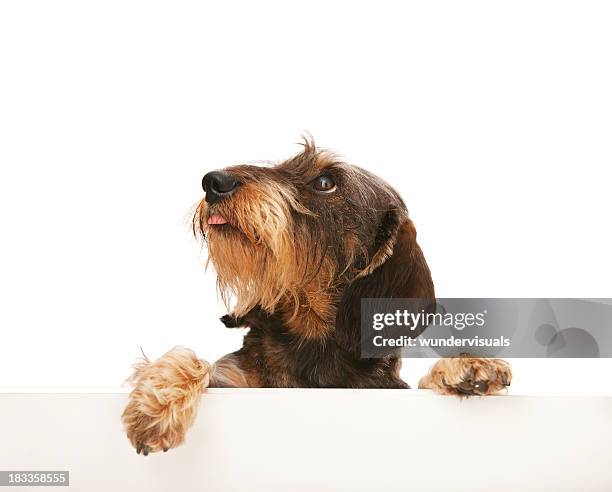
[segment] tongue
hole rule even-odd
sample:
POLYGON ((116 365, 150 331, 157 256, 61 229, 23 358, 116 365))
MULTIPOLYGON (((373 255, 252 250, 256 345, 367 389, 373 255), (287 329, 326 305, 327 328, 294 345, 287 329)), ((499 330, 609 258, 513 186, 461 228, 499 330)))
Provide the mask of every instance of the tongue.
POLYGON ((207 224, 212 225, 220 225, 225 224, 228 222, 222 216, 218 215, 213 215, 208 218, 207 224))

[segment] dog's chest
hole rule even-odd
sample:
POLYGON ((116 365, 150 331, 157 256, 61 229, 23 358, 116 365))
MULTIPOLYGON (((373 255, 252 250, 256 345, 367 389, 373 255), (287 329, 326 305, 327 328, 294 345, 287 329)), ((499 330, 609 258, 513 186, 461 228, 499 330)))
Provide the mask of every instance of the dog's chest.
POLYGON ((245 337, 243 347, 240 351, 241 355, 249 369, 255 371, 263 386, 276 387, 314 387, 335 386, 336 380, 340 379, 342 373, 346 374, 346 362, 342 361, 335 343, 329 340, 324 343, 299 339, 275 323, 271 326, 253 325, 245 337))

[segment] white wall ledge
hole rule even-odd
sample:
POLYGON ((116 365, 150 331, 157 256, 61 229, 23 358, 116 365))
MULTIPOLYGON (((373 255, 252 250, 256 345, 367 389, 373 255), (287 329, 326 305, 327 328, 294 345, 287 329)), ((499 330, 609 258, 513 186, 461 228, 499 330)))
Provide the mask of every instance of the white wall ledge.
POLYGON ((609 470, 612 454, 612 395, 511 395, 463 400, 432 395, 429 391, 391 390, 210 389, 204 396, 198 418, 184 446, 161 455, 138 456, 122 432, 119 416, 127 400, 127 389, 104 388, 50 389, 5 388, 0 391, 0 470, 70 470, 71 491, 227 491, 368 491, 399 490, 490 491, 549 490, 612 491, 612 475, 609 470))

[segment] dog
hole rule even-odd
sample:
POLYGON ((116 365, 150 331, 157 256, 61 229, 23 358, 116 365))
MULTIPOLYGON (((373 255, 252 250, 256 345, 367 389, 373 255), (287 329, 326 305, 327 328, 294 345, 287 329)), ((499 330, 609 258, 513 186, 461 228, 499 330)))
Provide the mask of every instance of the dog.
MULTIPOLYGON (((208 258, 217 273, 217 287, 226 305, 235 300, 232 312, 220 319, 228 328, 249 327, 241 349, 211 364, 199 359, 191 350, 178 346, 154 362, 145 359, 136 365, 130 380, 134 387, 122 417, 127 436, 138 453, 165 451, 181 444, 196 415, 202 392, 208 387, 359 388, 405 389, 409 387, 400 377, 401 358, 393 356, 377 359, 360 359, 360 311, 362 298, 410 298, 435 299, 434 286, 428 266, 416 239, 416 231, 402 199, 392 187, 368 171, 346 163, 329 151, 318 149, 311 139, 304 139, 302 152, 275 166, 238 165, 205 174, 202 184, 206 195, 196 208, 193 220, 193 232, 207 242, 208 258)), ((491 395, 511 384, 511 368, 504 360, 463 357, 439 360, 418 385, 445 395, 491 395)))

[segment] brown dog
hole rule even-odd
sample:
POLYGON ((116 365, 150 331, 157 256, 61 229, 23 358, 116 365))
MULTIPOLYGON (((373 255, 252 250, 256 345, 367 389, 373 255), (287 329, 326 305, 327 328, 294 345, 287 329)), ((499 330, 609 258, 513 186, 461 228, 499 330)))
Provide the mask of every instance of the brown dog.
MULTIPOLYGON (((250 326, 242 348, 211 365, 197 358, 190 349, 175 348, 154 362, 142 361, 131 378, 135 387, 122 417, 129 439, 140 454, 169 449, 181 443, 196 414, 202 391, 207 387, 409 388, 399 375, 401 358, 360 359, 360 298, 434 298, 434 286, 423 254, 416 241, 416 232, 401 198, 389 185, 365 170, 343 163, 331 153, 317 149, 312 141, 306 140, 302 153, 274 167, 236 166, 207 174, 202 181, 206 196, 199 205, 193 220, 194 232, 207 240, 209 258, 218 274, 218 288, 227 305, 235 297, 234 311, 221 319, 227 327, 250 326)), ((510 367, 500 359, 459 358, 440 360, 418 386, 453 395, 483 395, 498 392, 511 382, 510 367)))

